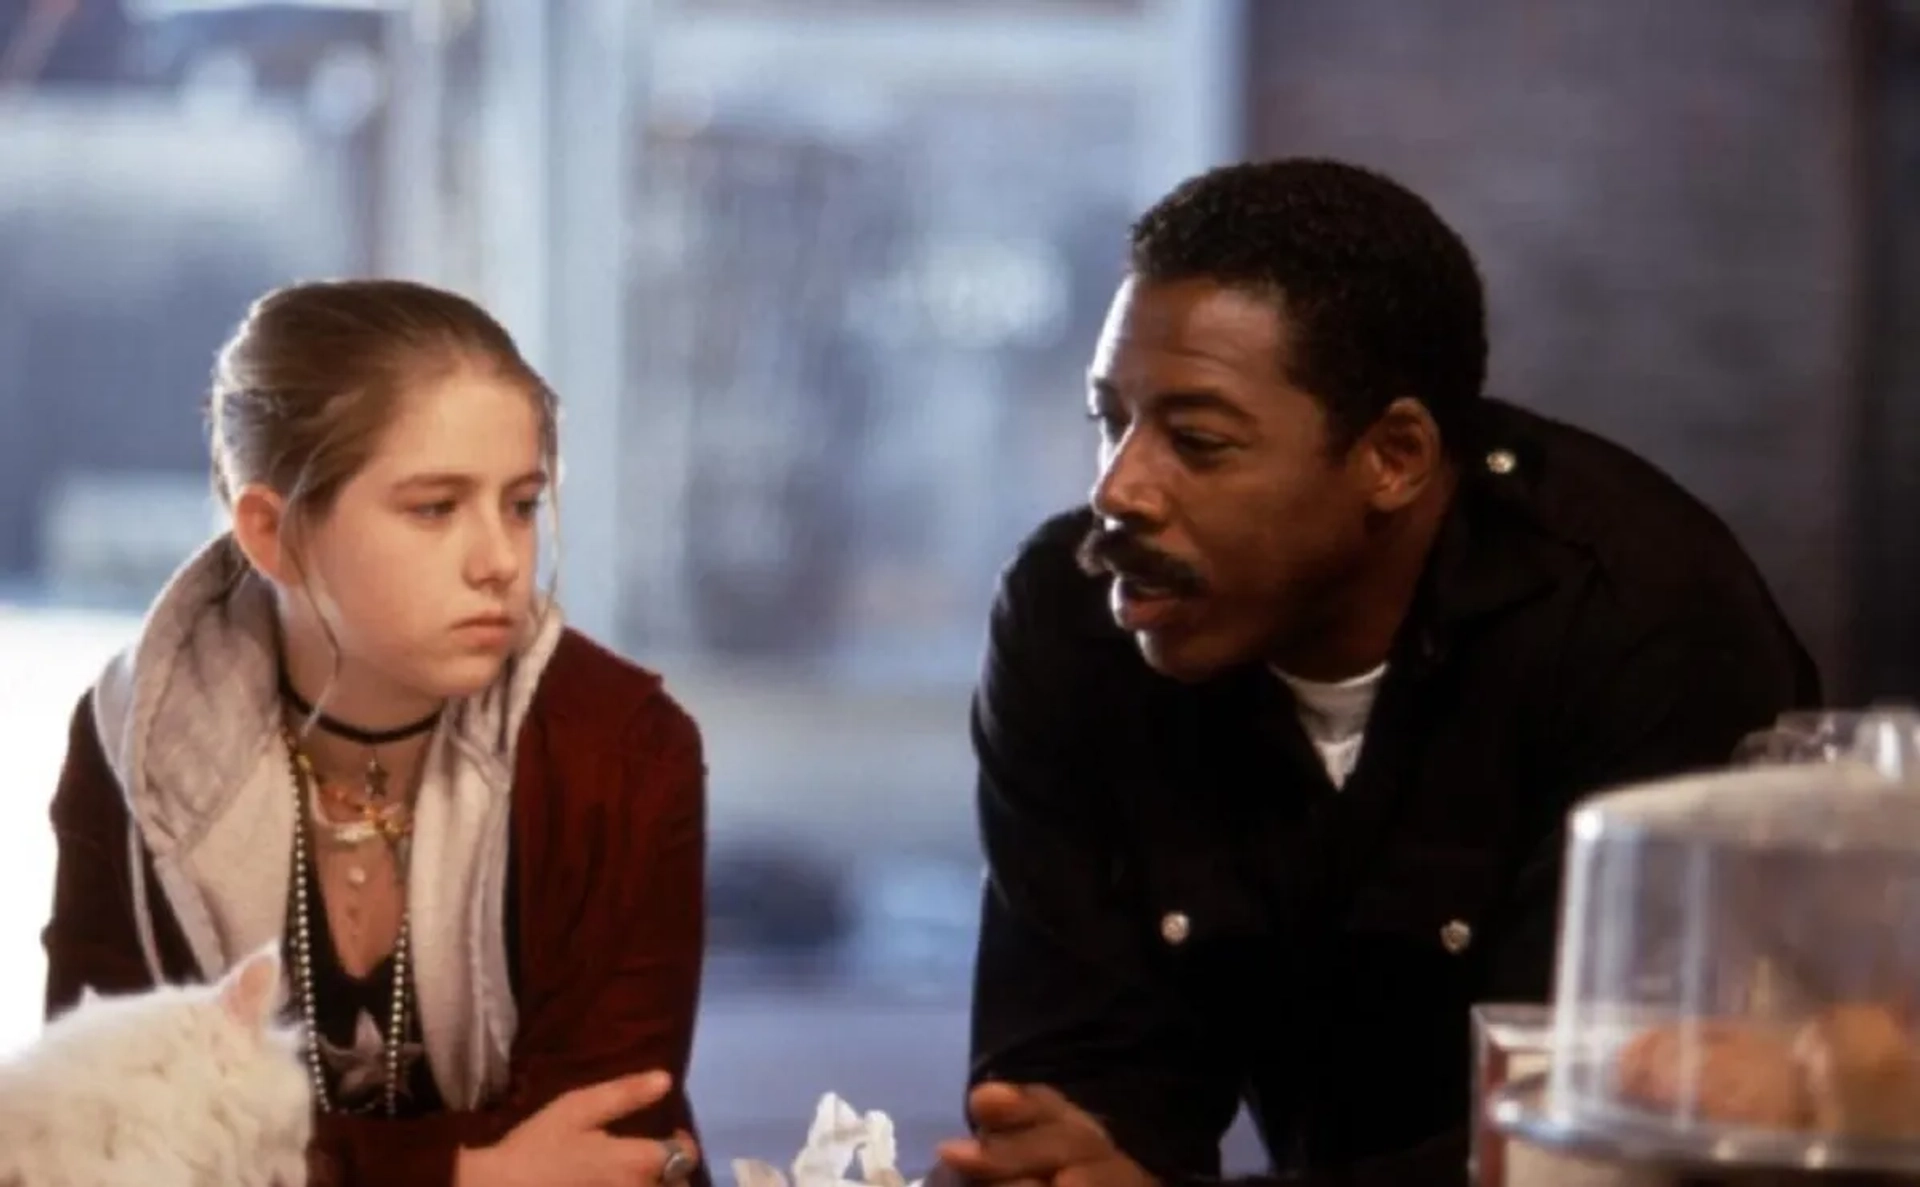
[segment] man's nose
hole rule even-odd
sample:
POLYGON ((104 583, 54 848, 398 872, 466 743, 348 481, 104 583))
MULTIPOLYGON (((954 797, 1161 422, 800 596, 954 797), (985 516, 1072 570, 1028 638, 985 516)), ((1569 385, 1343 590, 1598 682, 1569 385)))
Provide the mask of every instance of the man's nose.
POLYGON ((1166 508, 1165 488, 1149 459, 1130 437, 1115 448, 1107 458, 1090 494, 1090 506, 1102 518, 1111 522, 1157 524, 1164 520, 1166 508))

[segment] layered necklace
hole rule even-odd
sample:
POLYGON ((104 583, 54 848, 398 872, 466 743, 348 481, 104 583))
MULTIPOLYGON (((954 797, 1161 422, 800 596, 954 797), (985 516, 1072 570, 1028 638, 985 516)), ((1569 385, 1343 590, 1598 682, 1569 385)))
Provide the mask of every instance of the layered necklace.
POLYGON ((380 762, 376 748, 419 736, 435 726, 439 712, 395 729, 371 732, 331 718, 300 697, 282 671, 279 692, 293 713, 327 732, 365 746, 368 755, 359 788, 324 781, 292 728, 282 725, 298 822, 294 830, 291 877, 292 934, 295 989, 304 1029, 304 1052, 318 1110, 335 1112, 327 1086, 314 991, 312 910, 325 907, 310 900, 315 845, 322 844, 351 856, 344 873, 349 887, 356 891, 368 882, 368 869, 360 857, 371 842, 381 842, 393 860, 402 897, 401 914, 393 953, 388 1022, 383 1039, 383 1103, 386 1116, 396 1116, 402 1089, 401 1051, 408 1032, 410 912, 404 897, 413 820, 411 804, 390 794, 388 771, 380 762))

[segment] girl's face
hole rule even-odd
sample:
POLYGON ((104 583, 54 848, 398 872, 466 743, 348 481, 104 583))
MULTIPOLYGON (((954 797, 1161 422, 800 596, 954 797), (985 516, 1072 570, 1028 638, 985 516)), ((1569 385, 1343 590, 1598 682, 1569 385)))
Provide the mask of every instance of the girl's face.
POLYGON ((333 672, 327 627, 340 650, 341 666, 328 702, 337 716, 357 715, 370 722, 410 711, 421 703, 476 693, 491 683, 529 626, 537 568, 537 514, 548 483, 537 403, 522 387, 485 369, 462 369, 406 393, 366 465, 342 487, 328 512, 310 525, 299 542, 300 572, 274 574, 301 586, 280 599, 296 681, 312 696, 333 672))

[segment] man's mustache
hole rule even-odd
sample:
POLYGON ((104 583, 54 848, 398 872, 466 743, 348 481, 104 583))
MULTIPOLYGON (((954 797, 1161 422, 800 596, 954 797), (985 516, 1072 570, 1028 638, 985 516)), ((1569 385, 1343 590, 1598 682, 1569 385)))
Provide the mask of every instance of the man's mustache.
POLYGON ((1191 566, 1147 544, 1126 527, 1112 528, 1096 523, 1085 536, 1076 553, 1077 562, 1082 570, 1092 576, 1116 575, 1153 590, 1177 597, 1197 596, 1205 591, 1205 582, 1191 566))

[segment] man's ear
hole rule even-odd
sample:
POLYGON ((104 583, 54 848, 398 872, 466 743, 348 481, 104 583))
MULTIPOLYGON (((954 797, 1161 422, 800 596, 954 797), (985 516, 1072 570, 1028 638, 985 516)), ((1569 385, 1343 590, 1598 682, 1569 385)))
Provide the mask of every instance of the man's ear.
POLYGON ((265 485, 255 483, 241 487, 232 500, 232 529, 235 542, 252 567, 263 576, 282 587, 300 585, 300 572, 294 559, 290 529, 291 523, 284 498, 265 485))
POLYGON ((1355 460, 1362 468, 1362 477, 1373 510, 1393 513, 1413 503, 1442 475, 1445 459, 1440 429, 1425 405, 1417 399, 1403 397, 1392 402, 1356 443, 1355 460))

